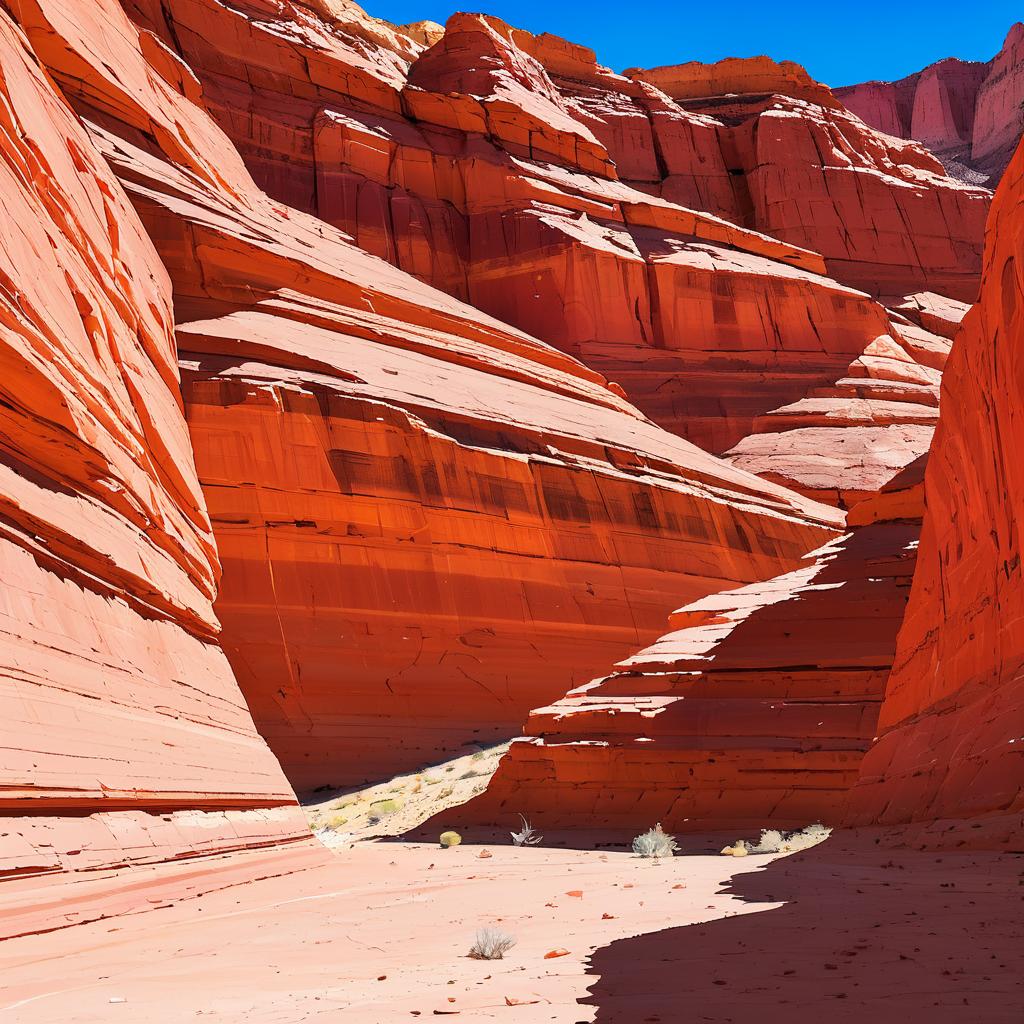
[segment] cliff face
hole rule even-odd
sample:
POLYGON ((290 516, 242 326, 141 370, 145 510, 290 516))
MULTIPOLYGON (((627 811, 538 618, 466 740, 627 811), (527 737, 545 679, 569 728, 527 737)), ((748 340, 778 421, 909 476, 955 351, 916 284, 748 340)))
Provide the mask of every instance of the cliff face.
POLYGON ((532 36, 484 16, 454 15, 442 37, 425 50, 408 40, 370 51, 354 25, 328 35, 306 9, 286 4, 259 20, 246 5, 136 2, 202 79, 205 100, 263 187, 277 198, 340 227, 360 245, 421 279, 567 351, 623 386, 633 402, 663 427, 719 454, 748 434, 754 418, 826 384, 879 336, 891 332, 884 313, 858 291, 895 296, 928 288, 973 301, 988 194, 947 178, 936 161, 917 146, 886 139, 843 111, 826 88, 790 68, 756 60, 615 74, 597 64, 593 52, 549 36, 532 36))
POLYGON ((0 618, 0 726, 2 809, 0 884, 5 905, 0 936, 90 916, 87 882, 126 865, 146 865, 293 842, 308 835, 288 782, 255 727, 220 646, 213 607, 220 568, 205 502, 197 479, 178 390, 170 281, 132 206, 87 134, 38 67, 22 32, 0 11, 0 186, 4 199, 4 244, 0 252, 0 551, 4 582, 0 618), (42 898, 43 887, 73 881, 66 895, 42 898))
POLYGON ((981 301, 968 315, 954 347, 944 384, 943 410, 926 477, 926 514, 913 590, 879 724, 880 738, 864 761, 862 781, 853 795, 852 822, 917 825, 928 843, 948 841, 956 845, 990 843, 1019 848, 1024 804, 1021 740, 1024 729, 1024 643, 1019 626, 1024 614, 1024 590, 1020 561, 1020 514, 1024 483, 1016 448, 1021 423, 1024 339, 1024 150, 1018 150, 997 193, 989 226, 981 301))
POLYGON ((1024 130, 1024 23, 1012 26, 999 53, 988 63, 966 62, 951 58, 936 63, 915 74, 895 82, 871 82, 832 90, 839 100, 866 123, 893 136, 918 140, 934 152, 954 176, 993 187, 998 183, 1024 130))
POLYGON ((34 47, 82 117, 139 210, 172 279, 186 414, 225 572, 217 607, 224 626, 224 645, 261 731, 298 787, 355 782, 420 764, 470 741, 510 734, 529 712, 656 636, 677 600, 774 575, 825 536, 838 521, 834 514, 713 458, 646 422, 603 378, 566 355, 423 284, 355 247, 337 229, 265 197, 208 113, 194 78, 156 37, 134 27, 111 0, 95 5, 91 19, 74 17, 52 0, 24 0, 18 10, 34 47))
MULTIPOLYGON (((346 2, 272 0, 2 0, 5 238, 0 337, 0 537, 5 559, 4 746, 4 885, 27 908, 11 927, 32 930, 38 880, 222 853, 302 844, 306 836, 288 781, 303 789, 373 780, 514 732, 538 706, 490 796, 620 824, 656 813, 677 828, 829 816, 854 778, 874 725, 913 566, 922 460, 932 436, 948 339, 974 292, 988 192, 952 180, 923 148, 873 132, 796 66, 759 59, 610 73, 584 48, 473 14, 398 30, 346 2)), ((895 730, 934 704, 908 667, 882 723, 895 730)), ((968 332, 1017 314, 992 299, 968 332)), ((923 595, 948 571, 946 549, 918 583, 923 595)), ((1006 468, 971 491, 995 503, 1006 468)), ((938 686, 936 702, 962 692, 956 680, 938 686)), ((988 709, 968 721, 987 736, 988 709)), ((943 480, 961 481, 951 455, 943 480)))
POLYGON ((599 679, 532 713, 524 730, 528 738, 514 741, 485 794, 462 811, 468 821, 505 822, 526 808, 536 826, 640 830, 659 820, 670 831, 740 830, 754 834, 761 828, 800 828, 812 821, 837 822, 874 732, 912 580, 920 526, 923 458, 850 512, 848 533, 808 556, 801 568, 768 581, 715 595, 679 609, 670 618, 670 631, 599 679))

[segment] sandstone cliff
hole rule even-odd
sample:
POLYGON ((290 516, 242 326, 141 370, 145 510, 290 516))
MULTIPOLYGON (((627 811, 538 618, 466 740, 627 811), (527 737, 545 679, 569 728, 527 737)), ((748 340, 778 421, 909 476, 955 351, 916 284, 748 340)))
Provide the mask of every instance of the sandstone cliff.
POLYGON ((1024 24, 1018 23, 1011 28, 1000 51, 989 63, 967 62, 950 57, 896 82, 872 82, 835 89, 834 94, 849 109, 867 123, 891 135, 918 140, 934 152, 954 176, 994 187, 999 181, 1024 131, 1024 24))
MULTIPOLYGON (((797 66, 760 59, 610 73, 585 48, 475 14, 397 29, 343 0, 92 0, 2 0, 5 238, 0 499, 4 503, 6 676, 4 882, 22 929, 39 880, 223 853, 305 844, 291 789, 374 780, 519 729, 532 708, 531 741, 517 743, 490 796, 617 824, 654 815, 679 828, 830 816, 855 777, 874 728, 913 567, 920 503, 919 472, 933 432, 948 339, 975 294, 988 192, 952 179, 924 148, 873 131, 797 66)), ((988 743, 993 716, 954 675, 927 694, 909 665, 927 646, 907 647, 881 724, 895 735, 921 721, 938 747, 956 745, 929 711, 945 698, 988 743)), ((866 792, 897 822, 905 772, 886 739, 872 752, 866 792)), ((983 467, 955 528, 1000 494, 1004 469, 983 467)), ((981 367, 991 318, 1016 316, 994 298, 970 322, 981 367)), ((949 754, 933 767, 925 804, 945 808, 949 754)), ((917 589, 935 589, 950 558, 927 563, 917 589)), ((1013 104, 1012 59, 991 103, 1013 104)), ((983 132, 991 153, 1006 143, 994 119, 983 132)), ((935 611, 923 595, 905 638, 935 611)), ((962 102, 932 132, 965 124, 962 102)), ((970 480, 946 457, 943 481, 970 480)))
MULTIPOLYGON (((339 230, 266 197, 206 110, 208 99, 183 63, 149 29, 136 29, 112 0, 94 4, 90 17, 71 16, 56 0, 20 0, 17 9, 35 49, 82 117, 139 211, 171 276, 186 415, 225 571, 216 609, 224 625, 223 643, 262 734, 299 788, 379 778, 470 742, 513 733, 528 713, 655 637, 677 601, 776 574, 832 532, 835 514, 705 454, 643 419, 604 378, 549 346, 428 287, 354 246, 339 230)), ((369 22, 357 39, 374 53, 395 34, 369 22)), ((383 56, 374 67, 379 80, 390 65, 383 56)))
POLYGON ((134 2, 203 81, 204 100, 268 193, 342 228, 361 246, 420 278, 566 351, 622 385, 633 402, 662 426, 720 454, 746 435, 755 416, 804 397, 889 330, 885 315, 859 292, 893 297, 929 289, 973 301, 989 194, 952 180, 924 149, 881 136, 850 115, 804 72, 758 60, 615 74, 597 64, 593 52, 551 36, 533 36, 485 16, 456 14, 428 50, 407 39, 370 49, 354 26, 331 36, 302 5, 284 4, 258 18, 245 5, 134 2))
POLYGON ((859 824, 911 824, 923 842, 1019 847, 1024 813, 1024 773, 1021 766, 1024 725, 1024 648, 1020 628, 1024 607, 1019 516, 1024 488, 1016 446, 1024 397, 1021 359, 1024 348, 1024 149, 1018 149, 997 193, 988 233, 981 301, 967 317, 955 344, 943 388, 943 409, 926 477, 927 511, 914 585, 879 723, 880 738, 866 757, 850 820, 859 824))
POLYGON ((0 250, 0 556, 4 597, 0 606, 0 790, 1 937, 89 918, 99 912, 90 900, 98 878, 115 887, 116 869, 289 844, 309 837, 290 787, 254 724, 218 641, 219 625, 213 609, 220 569, 207 509, 197 479, 180 399, 169 278, 121 186, 39 66, 22 32, 0 10, 0 183, 4 243, 0 250))
POLYGON ((670 618, 670 631, 650 646, 617 665, 613 673, 577 689, 553 705, 534 711, 524 728, 528 738, 513 742, 487 792, 462 811, 467 821, 507 821, 524 812, 537 827, 594 828, 640 831, 656 820, 673 832, 739 830, 756 836, 758 828, 799 828, 813 821, 837 822, 874 732, 914 571, 921 512, 923 458, 850 512, 850 532, 809 555, 801 568, 768 581, 715 595, 679 609, 670 618))

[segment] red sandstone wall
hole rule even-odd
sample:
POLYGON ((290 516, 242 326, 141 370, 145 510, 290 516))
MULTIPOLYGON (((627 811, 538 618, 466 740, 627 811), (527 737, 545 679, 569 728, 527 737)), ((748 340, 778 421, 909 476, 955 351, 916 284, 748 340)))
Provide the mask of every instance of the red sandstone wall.
POLYGON ((0 718, 0 887, 6 910, 0 915, 0 935, 52 926, 53 900, 65 924, 81 913, 74 896, 40 897, 45 882, 71 881, 76 894, 93 879, 124 865, 145 865, 292 842, 308 835, 289 784, 255 727, 218 641, 219 624, 213 610, 220 567, 181 408, 168 276, 122 189, 76 119, 37 65, 23 33, 0 11, 0 182, 4 243, 0 251, 0 718), (31 892, 31 913, 19 909, 31 892))
POLYGON ((1024 483, 1018 452, 1024 371, 1024 150, 1018 150, 996 195, 989 226, 981 301, 966 319, 955 344, 943 387, 943 409, 926 478, 927 512, 913 591, 879 723, 880 738, 865 760, 851 818, 855 823, 919 824, 928 842, 941 841, 948 826, 954 843, 993 843, 1019 849, 1024 801, 1021 764, 1024 727, 1024 583, 1020 561, 1020 525, 1024 483))
POLYGON ((830 532, 835 514, 706 455, 646 421, 599 375, 558 351, 423 284, 358 249, 334 228, 265 197, 202 106, 187 70, 150 35, 137 33, 110 0, 96 6, 93 18, 71 18, 55 0, 22 0, 21 12, 35 46, 78 110, 97 127, 93 135, 133 199, 172 277, 188 423, 226 572, 217 606, 225 627, 224 645, 263 734, 300 788, 362 781, 422 763, 466 743, 515 731, 528 712, 653 638, 677 600, 776 574, 830 532))
POLYGON ((579 358, 625 388, 633 403, 667 429, 721 454, 750 432, 754 418, 819 388, 889 329, 884 311, 836 282, 890 297, 929 288, 973 300, 988 194, 950 179, 920 147, 886 140, 843 111, 802 69, 733 60, 706 70, 713 89, 742 97, 694 99, 692 66, 616 75, 598 65, 592 52, 551 36, 534 36, 480 15, 453 15, 445 35, 424 52, 409 40, 361 48, 355 23, 327 37, 311 16, 286 4, 271 21, 252 19, 245 4, 206 10, 192 0, 136 1, 202 78, 206 102, 270 194, 339 226, 370 252, 579 358), (644 77, 681 94, 676 102, 644 77))
POLYGON ((918 140, 938 155, 950 173, 965 180, 997 185, 1024 130, 1024 23, 1012 26, 999 53, 988 63, 966 62, 951 57, 897 82, 870 82, 833 90, 835 95, 847 108, 870 125, 892 135, 918 140))
POLYGON ((680 609, 670 617, 670 631, 599 679, 532 713, 524 729, 527 738, 514 742, 485 793, 459 812, 468 823, 504 823, 524 812, 537 827, 640 831, 659 821, 672 832, 731 831, 756 835, 760 828, 799 828, 813 821, 837 824, 873 734, 913 575, 921 511, 920 462, 851 512, 850 532, 808 556, 801 568, 768 581, 714 595, 680 609))

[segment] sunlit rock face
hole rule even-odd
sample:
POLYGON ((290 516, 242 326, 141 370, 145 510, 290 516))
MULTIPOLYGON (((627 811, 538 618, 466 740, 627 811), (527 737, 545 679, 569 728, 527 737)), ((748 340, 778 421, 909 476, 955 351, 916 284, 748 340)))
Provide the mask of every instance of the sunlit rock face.
POLYGON ((897 82, 870 82, 834 90, 834 94, 852 111, 867 123, 891 135, 920 141, 936 154, 954 177, 995 187, 1002 176, 1024 130, 1024 24, 1017 23, 1010 30, 999 53, 989 63, 969 62, 950 57, 897 82))
POLYGON ((92 880, 126 865, 148 865, 290 843, 308 836, 289 784, 255 727, 218 640, 219 625, 213 609, 220 567, 180 400, 169 278, 138 216, 87 133, 36 63, 24 34, 0 11, 0 173, 5 231, 0 256, 0 558, 4 569, 0 611, 0 786, 3 790, 0 844, 0 936, 66 924, 90 913, 81 901, 92 880), (68 890, 43 898, 41 889, 66 882, 68 890))
POLYGON ((849 532, 808 556, 802 567, 773 579, 709 597, 679 609, 669 618, 670 631, 602 677, 533 712, 524 729, 528 738, 513 742, 487 792, 463 812, 468 821, 504 822, 524 808, 538 827, 640 830, 659 820, 669 830, 702 832, 732 829, 754 834, 761 828, 800 828, 812 821, 837 822, 872 738, 914 572, 921 511, 919 463, 849 514, 849 532))
POLYGON ((17 876, 303 843, 290 783, 303 790, 380 778, 527 728, 486 798, 503 813, 526 800, 549 822, 703 828, 833 819, 876 731, 901 721, 899 707, 876 723, 914 566, 924 457, 937 421, 940 378, 952 335, 976 292, 988 192, 952 178, 925 148, 872 130, 797 66, 760 59, 610 73, 585 48, 476 14, 395 28, 343 0, 93 0, 6 0, 7 157, 12 231, 4 415, 10 570, 12 801, 51 801, 11 832, 17 876), (24 743, 38 721, 48 722, 44 743, 24 743))
POLYGON ((833 511, 712 457, 645 420, 612 384, 571 357, 363 252, 337 229, 265 196, 210 115, 198 83, 158 36, 130 21, 111 0, 81 18, 55 2, 36 0, 21 5, 21 17, 37 52, 82 117, 136 206, 170 275, 188 427, 225 572, 216 608, 224 626, 223 644, 262 733, 298 788, 363 781, 429 761, 463 744, 513 734, 528 713, 654 638, 676 602, 777 574, 833 533, 840 520, 833 511))
POLYGON ((1021 763, 1024 728, 1024 646, 1020 628, 1024 607, 1020 559, 1020 516, 1024 487, 1017 451, 1021 427, 1024 331, 1024 151, 1018 150, 997 192, 988 233, 985 269, 980 302, 967 316, 955 344, 943 388, 943 409, 926 478, 927 511, 914 586, 878 728, 880 737, 865 760, 850 819, 853 823, 912 824, 921 842, 1019 847, 1024 806, 1021 763))
POLYGON ((886 298, 929 290, 973 302, 989 194, 950 178, 922 147, 880 135, 852 116, 799 66, 756 59, 614 73, 598 65, 592 51, 549 35, 532 36, 487 16, 457 14, 430 46, 363 19, 329 24, 300 6, 213 5, 134 2, 148 24, 178 50, 203 81, 204 101, 238 148, 256 179, 272 196, 339 226, 366 250, 577 357, 621 386, 641 410, 667 429, 721 455, 749 433, 755 418, 823 386, 892 326, 865 292, 886 298))

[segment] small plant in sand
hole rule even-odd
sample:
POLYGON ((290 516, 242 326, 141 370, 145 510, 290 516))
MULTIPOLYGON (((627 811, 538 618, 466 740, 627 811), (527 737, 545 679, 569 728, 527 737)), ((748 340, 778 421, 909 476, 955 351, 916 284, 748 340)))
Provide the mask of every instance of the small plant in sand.
POLYGON ((633 840, 632 847, 634 854, 641 857, 652 858, 671 857, 679 848, 675 838, 663 831, 661 824, 657 823, 654 828, 638 836, 633 840))
POLYGON ((497 929, 488 927, 478 930, 468 955, 471 959, 484 960, 500 960, 516 943, 515 938, 497 929))
POLYGON ((543 837, 537 834, 524 816, 519 814, 523 826, 520 832, 510 832, 514 845, 519 847, 539 844, 543 837))

